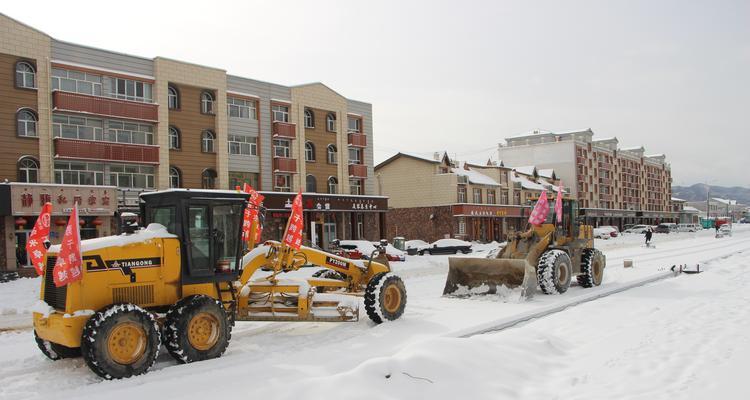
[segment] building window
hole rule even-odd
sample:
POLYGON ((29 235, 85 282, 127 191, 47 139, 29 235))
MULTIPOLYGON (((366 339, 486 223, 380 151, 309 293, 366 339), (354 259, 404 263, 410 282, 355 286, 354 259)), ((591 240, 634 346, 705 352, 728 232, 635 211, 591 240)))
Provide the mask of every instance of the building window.
POLYGON ((155 168, 152 166, 120 164, 111 164, 109 167, 109 184, 124 188, 154 188, 154 184, 155 168))
POLYGON ((289 107, 284 105, 272 105, 272 114, 273 122, 280 122, 289 123, 289 107))
POLYGON ((227 100, 228 113, 229 117, 235 118, 248 119, 257 119, 256 112, 256 108, 255 101, 251 100, 239 99, 241 98, 228 97, 227 100))
POLYGON ((466 233, 466 225, 464 217, 459 217, 458 220, 458 232, 456 232, 460 235, 465 235, 466 233))
POLYGON ((350 190, 350 194, 353 195, 361 195, 363 194, 362 185, 362 180, 360 179, 351 179, 349 180, 350 190))
POLYGON ((362 156, 361 158, 362 153, 360 148, 353 147, 349 147, 348 151, 349 157, 349 164, 362 164, 362 156))
POLYGON ((517 191, 518 192, 514 192, 514 205, 520 205, 521 203, 521 193, 517 191))
POLYGON ((97 96, 102 96, 102 76, 94 74, 57 68, 53 68, 51 82, 53 90, 59 90, 97 96))
POLYGON ((305 160, 309 162, 313 162, 316 160, 315 153, 315 147, 313 143, 309 141, 305 143, 305 160))
POLYGON ((181 173, 179 169, 177 167, 171 166, 169 170, 169 182, 170 188, 180 188, 181 186, 181 173))
POLYGON ((201 113, 206 114, 214 114, 214 98, 213 94, 207 91, 201 93, 200 101, 201 99, 201 113))
POLYGON ((97 163, 75 162, 55 162, 54 171, 55 183, 62 184, 89 185, 104 185, 104 165, 97 163))
MULTIPOLYGON (((126 122, 111 120, 107 120, 107 129, 103 136, 103 140, 113 142, 133 144, 140 144, 153 145, 154 141, 153 126, 148 124, 142 124, 130 122, 126 122)), ((73 116, 69 119, 72 120, 73 116)))
POLYGON ((326 127, 327 131, 332 132, 336 132, 336 118, 335 113, 328 113, 326 119, 326 127))
POLYGON ((169 129, 169 149, 178 150, 180 149, 180 134, 179 129, 173 126, 170 126, 169 129))
POLYGON ((490 204, 496 204, 496 197, 495 199, 496 194, 495 190, 492 190, 488 189, 487 192, 487 203, 490 204))
POLYGON ((273 141, 274 153, 274 157, 286 158, 290 158, 291 150, 290 148, 291 144, 289 140, 283 139, 274 139, 273 141))
POLYGON ((132 101, 153 103, 152 90, 152 85, 149 83, 142 82, 129 79, 119 78, 110 78, 111 89, 110 96, 116 98, 132 101))
POLYGON ((473 202, 478 204, 482 203, 482 190, 480 189, 475 188, 474 190, 473 188, 473 202))
POLYGON ((69 139, 95 140, 104 141, 103 120, 88 118, 77 116, 71 116, 59 114, 53 114, 52 119, 52 127, 53 137, 59 137, 69 139))
POLYGON ((332 176, 328 178, 328 193, 330 194, 334 194, 338 193, 338 178, 332 176))
POLYGON ((36 115, 32 110, 28 109, 22 109, 17 112, 17 135, 21 137, 37 137, 37 119, 36 115))
POLYGON ((327 160, 329 164, 337 164, 337 149, 335 145, 331 144, 327 146, 327 160))
POLYGON ((180 108, 179 105, 179 94, 177 88, 169 84, 168 89, 168 108, 171 109, 176 110, 180 108))
POLYGON ((457 195, 457 202, 460 203, 466 203, 466 187, 464 186, 458 186, 457 195))
POLYGON ((287 174, 276 174, 274 178, 274 190, 281 192, 291 192, 291 175, 287 174))
POLYGON ((201 184, 203 189, 215 189, 216 183, 217 173, 212 169, 205 169, 202 173, 201 180, 201 184))
POLYGON ((257 138, 250 136, 229 134, 228 137, 228 146, 229 154, 238 155, 250 155, 254 156, 257 155, 257 138))
POLYGON ((213 132, 209 130, 205 130, 202 134, 201 141, 202 139, 202 152, 207 153, 214 153, 214 146, 215 136, 213 132))
POLYGON ((508 195, 507 191, 502 191, 501 194, 501 203, 499 204, 507 205, 508 203, 508 195))
POLYGON ((31 183, 38 183, 39 167, 38 161, 31 157, 25 156, 20 159, 18 163, 18 182, 31 183))
POLYGON ((305 128, 314 128, 314 114, 312 110, 310 109, 305 109, 304 115, 305 117, 305 128))
POLYGON ((248 183, 252 187, 257 190, 260 190, 259 183, 259 173, 255 173, 235 171, 229 171, 229 178, 230 188, 234 188, 238 186, 242 186, 244 183, 248 183))
POLYGON ((312 175, 307 175, 306 178, 306 192, 313 193, 317 192, 317 186, 315 177, 312 175))
POLYGON ((351 133, 361 133, 361 118, 357 117, 349 117, 348 120, 348 132, 351 133))
POLYGON ((15 73, 16 81, 16 86, 23 88, 36 88, 35 79, 35 70, 33 66, 29 62, 21 61, 16 63, 15 73))

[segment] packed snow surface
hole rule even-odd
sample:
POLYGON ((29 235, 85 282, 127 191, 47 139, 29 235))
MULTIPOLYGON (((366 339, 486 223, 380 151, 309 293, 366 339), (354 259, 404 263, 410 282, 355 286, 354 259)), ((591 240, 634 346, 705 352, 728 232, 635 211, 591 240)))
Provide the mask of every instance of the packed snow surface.
MULTIPOLYGON (((133 244, 139 244, 146 241, 154 239, 172 238, 176 238, 177 236, 168 232, 166 228, 162 225, 157 223, 151 223, 145 228, 140 229, 131 234, 124 233, 120 235, 110 236, 92 239, 81 240, 81 252, 86 252, 111 247, 121 247, 133 244)), ((60 244, 49 247, 49 252, 54 254, 60 252, 60 244)))
MULTIPOLYGON (((714 232, 654 234, 655 249, 642 247, 643 235, 628 234, 595 243, 608 256, 603 285, 588 290, 574 285, 565 294, 545 296, 538 292, 531 301, 519 301, 513 290, 494 295, 459 298, 441 296, 450 256, 413 256, 393 266, 393 272, 404 279, 409 297, 404 316, 397 321, 376 325, 368 320, 361 305, 358 323, 237 322, 226 354, 222 358, 180 366, 164 351, 149 374, 121 381, 103 381, 87 369, 83 359, 47 360, 36 347, 31 328, 1 328, 0 337, 0 399, 101 399, 163 398, 202 399, 219 396, 238 396, 250 398, 305 399, 465 399, 746 399, 748 391, 744 382, 750 350, 750 231, 749 227, 736 225, 733 237, 714 238, 714 232), (702 265, 700 274, 683 274, 592 301, 497 332, 463 338, 457 337, 502 320, 511 320, 582 297, 614 289, 651 277, 668 274, 672 264, 702 265), (624 259, 633 260, 634 268, 623 268, 624 259)), ((36 303, 39 279, 0 284, 0 305, 19 311, 9 317, 32 317, 24 310, 36 303)), ((474 254, 461 257, 483 257, 497 245, 474 245, 474 254)), ((306 268, 288 275, 299 278, 310 276, 317 268, 306 268)))

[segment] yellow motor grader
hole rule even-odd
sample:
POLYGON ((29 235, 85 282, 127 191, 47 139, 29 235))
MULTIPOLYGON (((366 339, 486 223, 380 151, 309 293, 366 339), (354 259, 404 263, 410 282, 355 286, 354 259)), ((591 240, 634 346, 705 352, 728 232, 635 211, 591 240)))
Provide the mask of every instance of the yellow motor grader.
POLYGON ((235 321, 358 321, 360 298, 364 297, 365 312, 374 323, 397 319, 403 314, 407 297, 403 281, 392 272, 384 255, 373 254, 369 260, 353 260, 308 247, 296 250, 274 240, 255 247, 251 242, 245 255, 241 231, 244 209, 248 206, 247 194, 233 191, 169 190, 140 195, 140 208, 144 229, 135 229, 120 235, 82 241, 83 274, 81 280, 62 287, 55 287, 52 272, 60 246, 50 247, 40 296, 46 310, 35 310, 33 316, 35 337, 40 350, 51 359, 82 356, 93 372, 106 379, 117 379, 145 373, 155 362, 161 343, 180 364, 220 357, 227 348, 235 321), (287 274, 304 266, 324 267, 311 278, 296 278, 287 274))
POLYGON ((553 221, 554 215, 550 214, 546 222, 538 226, 532 226, 528 231, 511 234, 505 247, 496 254, 492 254, 487 258, 449 258, 449 271, 443 294, 462 297, 478 294, 494 294, 502 286, 509 288, 522 287, 522 297, 528 298, 533 296, 538 285, 545 294, 564 293, 570 287, 571 279, 574 275, 579 285, 586 288, 601 285, 607 258, 598 250, 594 248, 593 226, 579 224, 577 204, 575 200, 563 199, 562 224, 556 225, 553 221))

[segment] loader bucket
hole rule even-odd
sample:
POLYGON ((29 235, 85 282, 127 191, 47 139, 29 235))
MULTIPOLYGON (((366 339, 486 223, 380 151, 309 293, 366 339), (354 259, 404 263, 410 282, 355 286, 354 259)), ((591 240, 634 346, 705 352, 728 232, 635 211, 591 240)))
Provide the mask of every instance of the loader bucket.
POLYGON ((443 294, 453 296, 463 297, 478 294, 496 294, 498 287, 503 286, 510 288, 522 287, 522 297, 527 298, 532 297, 537 285, 536 269, 524 259, 478 258, 469 258, 449 257, 449 271, 443 294))

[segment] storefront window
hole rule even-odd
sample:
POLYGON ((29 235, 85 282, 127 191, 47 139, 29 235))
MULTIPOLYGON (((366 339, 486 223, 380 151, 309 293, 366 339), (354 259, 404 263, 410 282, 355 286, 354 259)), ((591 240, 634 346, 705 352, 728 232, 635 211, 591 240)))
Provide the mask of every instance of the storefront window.
POLYGON ((458 186, 457 198, 457 202, 460 203, 465 203, 466 201, 466 187, 464 186, 458 186))

